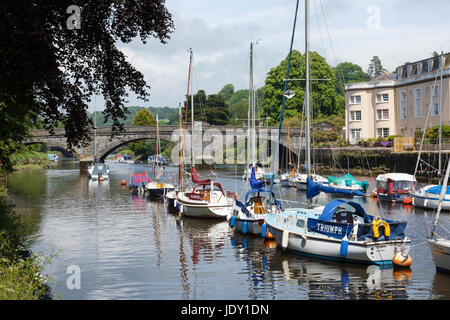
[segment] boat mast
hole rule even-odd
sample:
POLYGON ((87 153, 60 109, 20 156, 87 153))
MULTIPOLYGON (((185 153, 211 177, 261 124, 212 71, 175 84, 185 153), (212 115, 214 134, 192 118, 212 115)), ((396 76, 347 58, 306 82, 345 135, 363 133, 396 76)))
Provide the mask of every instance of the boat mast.
POLYGON ((95 95, 94 102, 94 164, 96 161, 96 153, 97 155, 96 146, 96 97, 95 95))
POLYGON ((255 166, 256 161, 255 160, 256 145, 255 132, 255 117, 254 96, 253 73, 253 41, 250 44, 250 62, 249 77, 249 81, 248 112, 248 147, 247 152, 248 158, 248 162, 255 166), (251 153, 251 158, 250 156, 251 153))
POLYGON ((305 0, 305 47, 306 69, 306 73, 305 96, 306 121, 305 133, 306 133, 306 151, 307 173, 308 178, 311 174, 311 164, 310 141, 310 79, 309 48, 309 0, 305 0))
POLYGON ((441 149, 442 129, 442 89, 443 69, 443 55, 441 55, 439 59, 440 59, 440 83, 439 110, 439 158, 438 173, 440 177, 441 175, 441 149))
POLYGON ((156 179, 158 179, 159 173, 159 125, 158 114, 156 114, 156 179))
MULTIPOLYGON (((191 87, 191 165, 193 168, 195 163, 194 154, 193 142, 194 138, 194 102, 193 85, 189 86, 191 87)), ((190 50, 190 64, 192 64, 193 57, 193 53, 191 48, 190 50)), ((193 82, 193 74, 194 73, 190 72, 191 82, 193 82)))
POLYGON ((179 153, 179 183, 181 187, 183 183, 183 169, 182 171, 183 166, 181 160, 182 158, 183 150, 181 146, 181 140, 182 124, 181 126, 182 120, 181 105, 181 101, 179 104, 179 133, 180 131, 179 140, 179 144, 180 148, 179 153))

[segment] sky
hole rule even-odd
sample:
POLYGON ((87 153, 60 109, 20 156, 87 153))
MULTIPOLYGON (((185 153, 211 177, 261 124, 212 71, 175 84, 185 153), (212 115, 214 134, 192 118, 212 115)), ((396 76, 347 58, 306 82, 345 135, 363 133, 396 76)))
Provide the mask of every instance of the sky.
MULTIPOLYGON (((148 102, 138 100, 132 93, 128 98, 128 106, 177 107, 186 94, 189 62, 189 48, 193 49, 193 91, 204 89, 208 95, 219 92, 224 85, 231 83, 236 90, 248 89, 250 42, 258 42, 254 49, 254 79, 256 87, 261 87, 268 72, 288 56, 295 11, 296 0, 166 0, 166 6, 173 17, 175 29, 167 43, 162 45, 157 39, 149 39, 144 46, 138 39, 128 44, 117 43, 118 47, 137 70, 141 71, 150 87, 150 98, 148 102)), ((450 52, 450 0, 310 0, 310 49, 325 57, 331 67, 346 61, 360 65, 366 72, 372 56, 379 56, 383 66, 389 71, 406 62, 412 62, 430 57, 433 51, 450 52)), ((304 52, 305 15, 304 10, 304 0, 300 0, 295 34, 294 49, 304 52)), ((103 99, 97 96, 91 103, 89 110, 102 110, 103 99)))

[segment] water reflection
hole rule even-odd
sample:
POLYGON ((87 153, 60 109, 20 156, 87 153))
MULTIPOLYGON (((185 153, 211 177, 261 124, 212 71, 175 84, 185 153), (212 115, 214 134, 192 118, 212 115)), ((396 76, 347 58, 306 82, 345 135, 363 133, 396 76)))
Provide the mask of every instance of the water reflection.
MULTIPOLYGON (((445 299, 450 299, 450 275, 436 273, 426 239, 425 226, 432 221, 434 212, 400 204, 380 203, 374 198, 352 200, 362 204, 368 213, 408 221, 406 233, 413 241, 410 253, 414 262, 410 270, 383 269, 373 266, 332 263, 286 253, 276 247, 276 242, 265 242, 260 237, 245 236, 232 230, 227 222, 181 217, 163 201, 157 201, 138 194, 132 194, 120 182, 129 178, 132 171, 145 171, 145 165, 111 164, 110 180, 101 182, 92 182, 76 167, 65 163, 60 167, 32 172, 15 172, 9 178, 9 195, 17 203, 16 211, 24 217, 28 217, 33 228, 29 237, 33 251, 49 254, 53 248, 62 248, 62 252, 45 271, 55 278, 54 293, 65 299, 445 299), (82 290, 68 290, 65 285, 67 266, 78 265, 82 272, 82 290)), ((217 170, 218 179, 225 190, 243 192, 244 186, 235 168, 217 170)), ((305 194, 292 188, 275 188, 277 197, 286 200, 284 207, 300 207, 306 202, 305 194)), ((318 200, 318 205, 325 205, 333 198, 323 193, 318 200)), ((177 167, 168 167, 167 174, 177 176, 177 167)), ((449 213, 443 211, 441 218, 449 222, 449 213)))

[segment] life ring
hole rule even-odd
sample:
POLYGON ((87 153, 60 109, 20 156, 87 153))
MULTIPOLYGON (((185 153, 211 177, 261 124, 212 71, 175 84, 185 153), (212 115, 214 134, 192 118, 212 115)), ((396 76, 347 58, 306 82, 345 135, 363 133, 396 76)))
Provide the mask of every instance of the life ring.
POLYGON ((389 237, 390 235, 390 228, 389 224, 385 221, 379 218, 377 218, 372 221, 372 225, 373 235, 375 239, 378 239, 380 236, 379 230, 380 226, 383 226, 384 228, 384 233, 385 237, 389 237))

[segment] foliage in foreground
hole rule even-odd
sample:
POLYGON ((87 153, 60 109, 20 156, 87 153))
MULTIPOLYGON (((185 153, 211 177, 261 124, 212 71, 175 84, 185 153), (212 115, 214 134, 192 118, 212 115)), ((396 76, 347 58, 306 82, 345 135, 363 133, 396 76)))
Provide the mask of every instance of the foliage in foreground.
POLYGON ((25 235, 25 227, 22 223, 19 218, 9 206, 5 197, 0 196, 0 300, 33 300, 49 298, 50 290, 47 283, 51 280, 41 274, 45 266, 50 263, 51 258, 45 258, 31 254, 22 247, 25 235))

